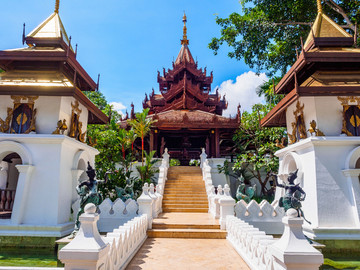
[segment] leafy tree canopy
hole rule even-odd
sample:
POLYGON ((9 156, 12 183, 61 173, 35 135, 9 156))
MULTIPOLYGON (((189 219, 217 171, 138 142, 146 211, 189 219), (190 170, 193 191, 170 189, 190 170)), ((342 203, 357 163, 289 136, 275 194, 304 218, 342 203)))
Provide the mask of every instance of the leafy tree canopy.
POLYGON ((241 119, 241 124, 234 137, 234 140, 237 146, 239 152, 233 170, 238 171, 245 171, 260 182, 262 195, 268 195, 271 190, 268 190, 266 186, 271 177, 271 172, 278 172, 279 160, 274 154, 279 148, 278 142, 280 142, 282 138, 286 136, 286 132, 285 128, 266 128, 260 126, 260 119, 264 117, 269 112, 273 105, 269 104, 257 104, 252 107, 252 112, 244 112, 241 119))
MULTIPOLYGON (((221 28, 221 37, 212 39, 209 48, 213 50, 216 55, 221 45, 226 44, 230 47, 229 57, 239 60, 243 59, 250 68, 254 68, 259 72, 265 70, 271 76, 280 70, 281 75, 286 73, 288 67, 294 63, 296 59, 296 47, 301 48, 301 36, 305 40, 309 33, 311 24, 315 20, 317 13, 316 0, 241 0, 242 14, 233 13, 227 18, 216 18, 216 22, 221 28)), ((355 31, 355 24, 360 22, 360 0, 323 0, 322 3, 324 12, 337 23, 353 34, 355 31)))

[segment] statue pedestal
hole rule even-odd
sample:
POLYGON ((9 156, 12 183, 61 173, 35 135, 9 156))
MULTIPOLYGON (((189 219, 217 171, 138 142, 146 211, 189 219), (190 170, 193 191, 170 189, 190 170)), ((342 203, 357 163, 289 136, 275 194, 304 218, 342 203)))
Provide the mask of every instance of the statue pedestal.
POLYGON ((307 270, 317 269, 321 266, 324 260, 322 254, 312 246, 304 236, 302 227, 303 223, 303 218, 295 217, 297 213, 295 209, 288 209, 287 216, 282 219, 285 227, 283 235, 278 241, 269 247, 270 251, 274 258, 275 269, 299 270, 309 269, 307 270))

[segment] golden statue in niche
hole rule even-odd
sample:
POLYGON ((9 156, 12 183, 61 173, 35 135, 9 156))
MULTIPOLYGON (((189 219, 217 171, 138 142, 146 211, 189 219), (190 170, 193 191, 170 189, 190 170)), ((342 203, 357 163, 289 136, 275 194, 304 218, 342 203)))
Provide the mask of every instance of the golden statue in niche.
POLYGON ((10 123, 13 113, 13 109, 9 108, 7 110, 7 116, 5 120, 2 120, 2 118, 0 118, 0 133, 7 133, 9 131, 10 127, 10 123))
POLYGON ((66 119, 62 119, 64 120, 59 120, 57 124, 57 128, 56 129, 52 134, 64 134, 64 133, 68 128, 66 124, 66 119))
POLYGON ((86 132, 82 133, 82 131, 83 123, 79 121, 80 117, 80 115, 82 111, 79 107, 79 103, 76 99, 75 101, 75 104, 71 103, 72 108, 72 112, 71 119, 69 136, 78 140, 84 143, 85 143, 85 138, 86 132))
POLYGON ((305 125, 303 111, 304 107, 304 103, 301 107, 299 100, 296 105, 296 109, 293 113, 295 118, 295 121, 291 123, 292 127, 292 131, 289 135, 289 144, 292 144, 299 141, 300 139, 304 139, 307 138, 307 134, 305 125))

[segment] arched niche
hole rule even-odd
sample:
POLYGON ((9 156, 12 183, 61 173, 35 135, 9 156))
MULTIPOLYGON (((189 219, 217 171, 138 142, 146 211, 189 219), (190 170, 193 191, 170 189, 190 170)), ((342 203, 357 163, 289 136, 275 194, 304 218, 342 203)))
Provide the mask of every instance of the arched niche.
POLYGON ((76 186, 81 182, 88 179, 88 178, 86 173, 88 161, 93 166, 90 156, 86 151, 82 150, 79 150, 74 156, 72 168, 72 177, 73 175, 72 184, 72 201, 75 201, 78 197, 78 195, 76 191, 76 186))
POLYGON ((23 145, 19 143, 11 141, 2 141, 0 144, 0 161, 3 161, 4 159, 13 157, 13 160, 18 159, 17 164, 13 165, 18 172, 16 172, 17 178, 16 185, 14 185, 15 193, 12 197, 12 204, 11 219, 11 223, 16 224, 21 224, 23 219, 25 209, 27 202, 28 186, 29 188, 31 178, 31 174, 34 168, 32 165, 32 157, 30 151, 23 145))
POLYGON ((12 153, 15 153, 19 155, 22 161, 23 166, 24 165, 32 165, 32 158, 31 154, 25 146, 19 143, 11 141, 4 141, 0 142, 0 160, 2 160, 7 156, 12 153))
POLYGON ((345 170, 360 169, 360 146, 352 150, 348 155, 345 161, 345 165, 344 163, 345 170))
POLYGON ((354 215, 357 226, 360 226, 360 146, 350 151, 345 161, 343 173, 347 180, 349 191, 350 197, 349 195, 349 200, 353 206, 354 215))
POLYGON ((286 180, 290 172, 292 172, 298 169, 297 178, 295 182, 296 184, 299 183, 303 188, 303 168, 300 156, 297 153, 293 152, 288 152, 284 157, 281 163, 281 165, 279 169, 279 175, 283 181, 287 181, 286 180))

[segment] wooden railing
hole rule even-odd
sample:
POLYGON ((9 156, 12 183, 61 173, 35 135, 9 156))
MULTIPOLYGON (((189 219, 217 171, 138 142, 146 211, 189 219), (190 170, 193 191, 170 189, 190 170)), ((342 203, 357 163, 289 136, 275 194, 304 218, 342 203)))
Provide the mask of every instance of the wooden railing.
POLYGON ((4 189, 0 189, 0 211, 12 211, 15 198, 15 196, 16 190, 4 189))

